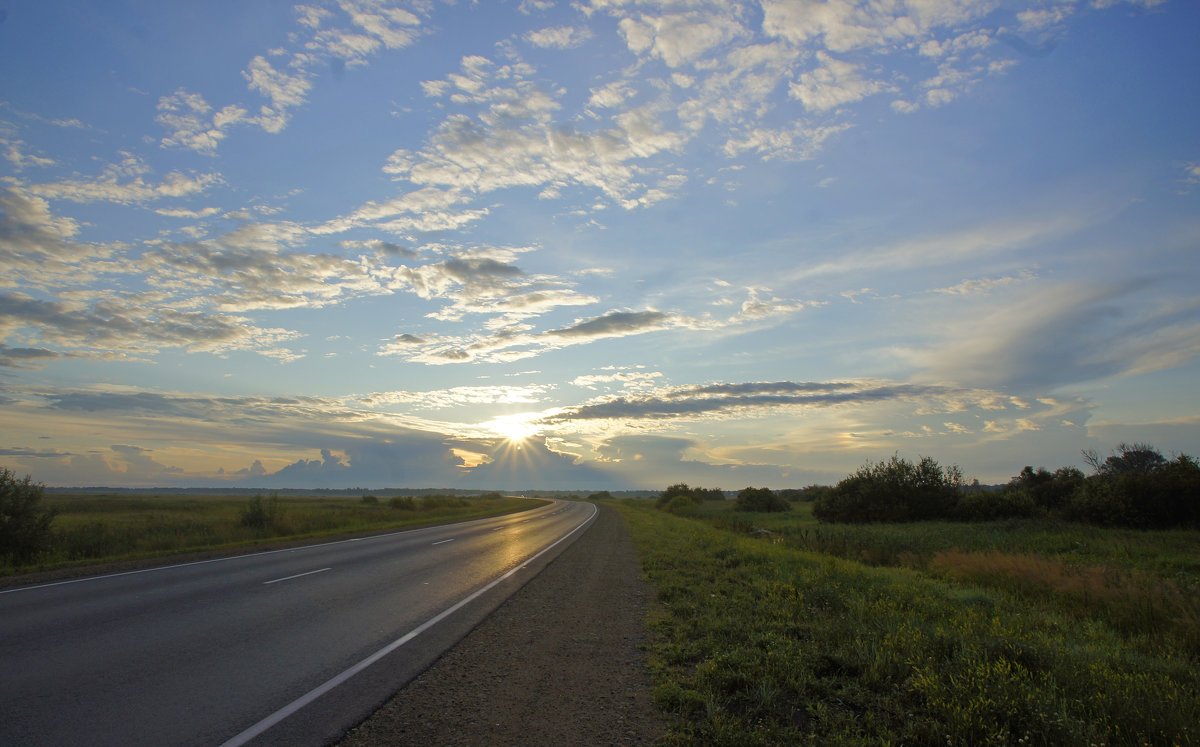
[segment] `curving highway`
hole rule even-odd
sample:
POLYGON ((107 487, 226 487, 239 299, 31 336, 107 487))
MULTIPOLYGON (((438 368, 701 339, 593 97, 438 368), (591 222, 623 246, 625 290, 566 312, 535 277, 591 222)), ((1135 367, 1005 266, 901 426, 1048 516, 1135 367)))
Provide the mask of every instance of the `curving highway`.
POLYGON ((369 715, 584 531, 596 514, 595 505, 558 501, 522 513, 384 535, 0 591, 0 745, 161 745, 326 744, 369 715))

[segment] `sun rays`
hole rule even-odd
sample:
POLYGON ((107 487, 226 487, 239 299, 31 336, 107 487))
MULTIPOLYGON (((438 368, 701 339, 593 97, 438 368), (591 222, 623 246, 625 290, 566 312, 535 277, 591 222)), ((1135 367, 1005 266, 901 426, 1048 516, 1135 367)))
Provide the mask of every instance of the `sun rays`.
POLYGON ((539 428, 531 422, 529 414, 518 414, 514 415, 500 416, 488 423, 487 427, 502 439, 505 447, 516 450, 521 449, 537 432, 539 428))

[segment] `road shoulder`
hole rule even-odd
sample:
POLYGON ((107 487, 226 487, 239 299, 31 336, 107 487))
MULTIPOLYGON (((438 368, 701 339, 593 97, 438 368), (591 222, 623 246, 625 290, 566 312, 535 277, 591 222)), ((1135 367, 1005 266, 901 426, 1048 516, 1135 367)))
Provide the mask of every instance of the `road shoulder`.
POLYGON ((623 517, 612 507, 602 506, 592 527, 432 666, 341 741, 342 747, 408 744, 468 745, 563 744, 653 744, 663 734, 653 707, 643 648, 645 611, 650 593, 623 517))

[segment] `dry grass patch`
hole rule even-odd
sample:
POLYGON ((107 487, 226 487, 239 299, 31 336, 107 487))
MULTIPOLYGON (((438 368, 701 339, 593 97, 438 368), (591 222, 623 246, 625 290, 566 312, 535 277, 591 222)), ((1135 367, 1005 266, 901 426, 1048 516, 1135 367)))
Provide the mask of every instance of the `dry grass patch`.
POLYGON ((1082 565, 1036 554, 952 550, 936 552, 928 562, 928 568, 948 578, 1006 590, 1030 600, 1053 600, 1076 612, 1103 619, 1122 633, 1153 638, 1169 638, 1191 655, 1200 655, 1200 590, 1193 585, 1173 582, 1144 571, 1121 569, 1103 565, 1082 565))

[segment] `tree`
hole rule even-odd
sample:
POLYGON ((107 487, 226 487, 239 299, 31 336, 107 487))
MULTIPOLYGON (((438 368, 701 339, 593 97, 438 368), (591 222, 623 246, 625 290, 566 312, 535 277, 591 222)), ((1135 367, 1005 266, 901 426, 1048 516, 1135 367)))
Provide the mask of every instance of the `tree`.
POLYGON ((747 487, 739 492, 736 499, 736 510, 741 511, 768 512, 781 512, 790 510, 790 504, 771 490, 767 488, 757 488, 747 487))
POLYGON ((1052 473, 1041 466, 1035 470, 1030 466, 1025 466, 1019 475, 1013 478, 1003 491, 1009 499, 1013 493, 1023 493, 1033 505, 1047 511, 1054 511, 1060 509, 1082 485, 1085 475, 1075 467, 1062 467, 1052 473))
POLYGON ((813 515, 822 521, 861 522, 899 522, 950 517, 963 493, 963 476, 958 466, 942 467, 930 457, 925 457, 917 464, 893 455, 890 460, 866 464, 836 485, 830 492, 818 497, 814 504, 813 515))
MULTIPOLYGON (((677 483, 670 486, 662 492, 656 503, 656 508, 665 509, 677 498, 682 499, 696 503, 692 489, 685 483, 677 483)), ((680 501, 676 501, 676 505, 680 505, 680 501)))
POLYGON ((49 547, 51 535, 49 529, 56 513, 51 509, 43 509, 40 504, 44 494, 44 486, 31 483, 31 477, 27 475, 23 480, 18 480, 14 472, 6 468, 0 468, 0 557, 6 558, 15 565, 23 564, 34 559, 49 547))
POLYGON ((1142 443, 1127 444, 1123 442, 1116 447, 1114 453, 1101 462, 1096 451, 1092 449, 1082 451, 1085 460, 1093 469, 1096 474, 1112 477, 1127 474, 1148 474, 1166 465, 1168 461, 1158 449, 1148 444, 1142 443))
POLYGON ((1200 524, 1200 464, 1189 455, 1180 455, 1169 462, 1158 449, 1143 443, 1128 444, 1122 443, 1102 463, 1094 450, 1084 451, 1084 457, 1095 473, 1085 479, 1065 507, 1066 517, 1104 525, 1162 528, 1200 524))

